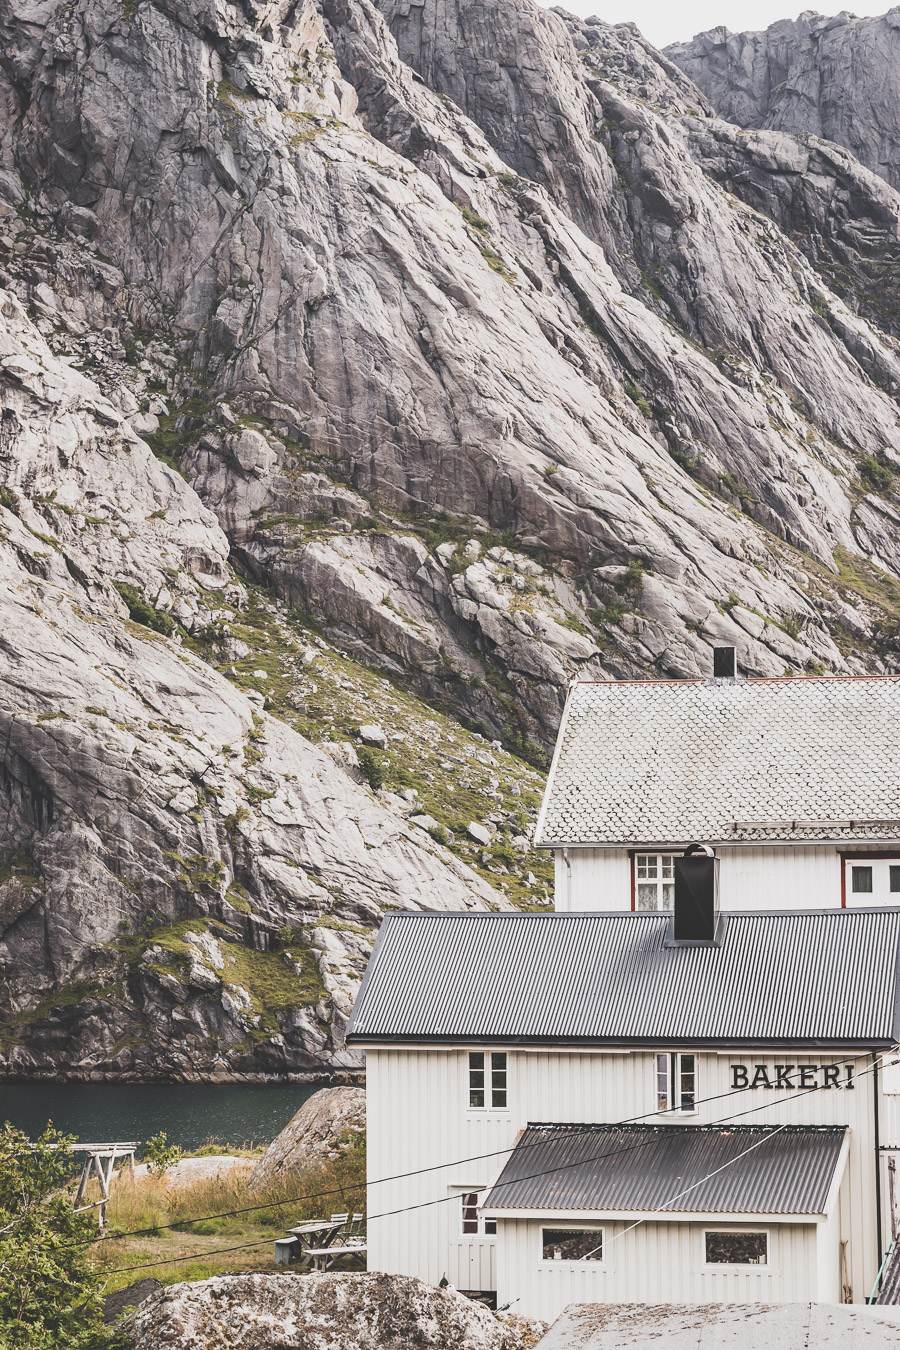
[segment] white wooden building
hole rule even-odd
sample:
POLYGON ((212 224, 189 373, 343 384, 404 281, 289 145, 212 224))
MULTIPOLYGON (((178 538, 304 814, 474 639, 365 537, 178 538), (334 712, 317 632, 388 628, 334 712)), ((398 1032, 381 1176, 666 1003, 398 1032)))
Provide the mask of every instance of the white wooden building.
POLYGON ((571 692, 540 820, 540 840, 558 849, 561 883, 557 914, 391 914, 386 917, 348 1028, 348 1042, 367 1051, 369 1267, 492 1295, 523 1313, 550 1319, 572 1302, 864 1302, 894 1238, 900 1194, 895 1163, 900 1147, 900 910, 876 889, 876 867, 900 840, 900 786, 891 747, 893 711, 900 711, 900 680, 729 681, 576 686, 571 692), (871 866, 871 890, 852 878, 841 901, 846 866, 871 866), (641 858, 663 859, 653 877, 641 858))
POLYGON ((828 676, 775 679, 714 678, 703 680, 577 682, 570 688, 534 841, 554 852, 558 911, 670 909, 673 895, 673 857, 700 840, 713 846, 720 861, 720 903, 724 910, 900 905, 900 771, 896 729, 900 720, 900 678, 828 676))

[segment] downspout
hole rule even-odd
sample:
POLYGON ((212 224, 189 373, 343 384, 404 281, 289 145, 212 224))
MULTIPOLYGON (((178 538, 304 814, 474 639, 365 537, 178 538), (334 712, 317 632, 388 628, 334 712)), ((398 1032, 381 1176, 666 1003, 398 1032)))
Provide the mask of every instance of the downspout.
POLYGON ((566 896, 566 912, 572 912, 572 871, 569 856, 568 848, 562 848, 562 855, 567 871, 566 896))
POLYGON ((882 1195, 880 1165, 879 1091, 878 1056, 877 1051, 871 1051, 873 1063, 873 1091, 875 1159, 877 1241, 878 1251, 878 1264, 881 1265, 883 1253, 882 1195))

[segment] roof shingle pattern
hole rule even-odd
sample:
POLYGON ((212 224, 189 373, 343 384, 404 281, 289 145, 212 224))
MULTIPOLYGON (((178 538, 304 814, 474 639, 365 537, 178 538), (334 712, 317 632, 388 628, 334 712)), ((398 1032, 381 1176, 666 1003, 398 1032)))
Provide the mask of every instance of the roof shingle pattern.
POLYGON ((900 677, 804 677, 772 680, 666 681, 577 683, 570 692, 535 837, 537 844, 683 845, 694 842, 900 839, 900 677))

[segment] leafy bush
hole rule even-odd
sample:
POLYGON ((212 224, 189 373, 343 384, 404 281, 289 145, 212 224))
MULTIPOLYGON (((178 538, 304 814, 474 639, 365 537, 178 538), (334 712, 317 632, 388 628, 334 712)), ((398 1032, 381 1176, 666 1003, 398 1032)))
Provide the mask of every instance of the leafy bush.
POLYGON ((72 1136, 65 1136, 48 1126, 35 1142, 7 1123, 0 1131, 0 1350, 95 1350, 111 1344, 111 1334, 101 1325, 102 1282, 89 1263, 87 1246, 79 1246, 97 1235, 95 1213, 75 1214, 71 1194, 62 1189, 73 1175, 72 1136))
POLYGON ((114 582, 115 587, 128 608, 130 617, 133 621, 169 637, 175 629, 177 624, 170 615, 157 609, 132 585, 122 582, 114 582))
POLYGON ((154 1175, 161 1176, 182 1157, 182 1150, 179 1146, 168 1143, 166 1132, 160 1132, 145 1143, 143 1154, 143 1160, 147 1165, 149 1171, 154 1175))
POLYGON ((884 494, 892 490, 894 478, 894 470, 882 451, 876 456, 865 456, 860 459, 860 469, 864 482, 876 492, 884 494))
POLYGON ((374 792, 384 785, 386 777, 384 766, 382 761, 371 749, 364 747, 357 752, 360 769, 374 792))

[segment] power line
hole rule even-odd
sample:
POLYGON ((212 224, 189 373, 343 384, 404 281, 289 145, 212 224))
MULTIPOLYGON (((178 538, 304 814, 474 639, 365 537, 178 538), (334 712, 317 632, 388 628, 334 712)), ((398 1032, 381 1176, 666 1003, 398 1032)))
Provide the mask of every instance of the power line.
MULTIPOLYGON (((189 1219, 181 1219, 171 1223, 154 1225, 143 1229, 103 1235, 91 1240, 66 1245, 65 1249, 78 1248, 135 1236, 144 1236, 218 1218, 235 1217, 265 1209, 272 1209, 356 1191, 437 1171, 481 1161, 511 1153, 517 1147, 513 1145, 481 1154, 439 1163, 378 1179, 355 1186, 338 1187, 237 1209, 189 1219)), ((680 1108, 672 1107, 662 1111, 651 1111, 612 1123, 612 1128, 637 1123, 650 1117, 680 1114, 680 1108)), ((695 1107, 749 1091, 750 1083, 744 1086, 695 1100, 695 1107)), ((579 1137, 590 1132, 582 1127, 565 1133, 561 1132, 557 1137, 579 1137)), ((864 1055, 850 1055, 823 1067, 836 1067, 848 1061, 864 1058, 864 1055)), ((768 1108, 769 1102, 738 1115, 748 1114, 768 1108)), ((535 1143, 520 1146, 520 1151, 540 1145, 535 1143)), ((800 1095, 820 1089, 807 1087, 800 1095)))
MULTIPOLYGON (((265 1239, 256 1242, 214 1251, 195 1252, 184 1256, 159 1260, 132 1266, 120 1267, 118 1273, 126 1273, 168 1264, 182 1263, 186 1261, 227 1254, 235 1251, 248 1250, 268 1245, 271 1239, 265 1239)), ((525 1177, 516 1178, 517 1182, 541 1178, 575 1166, 596 1162, 647 1146, 651 1140, 640 1140, 634 1144, 610 1150, 605 1153, 597 1154, 568 1163, 545 1169, 525 1177)), ((721 1167, 701 1178, 685 1190, 671 1197, 658 1209, 663 1210, 680 1196, 697 1187, 735 1162, 747 1153, 760 1146, 776 1134, 789 1127, 788 1125, 772 1126, 766 1137, 744 1150, 721 1167)), ((415 1203, 377 1214, 368 1216, 367 1223, 390 1217, 395 1217, 399 1215, 455 1201, 460 1198, 456 1193, 429 1200, 415 1203)), ((739 1117, 725 1118, 709 1123, 713 1125, 733 1123, 734 1119, 763 1110, 769 1109, 771 1103, 767 1102, 737 1114, 739 1117)), ((804 1089, 799 1089, 790 1095, 791 1102, 795 1102, 800 1098, 820 1090, 817 1086, 804 1089)), ((161 1228, 181 1226, 178 1224, 161 1226, 155 1229, 143 1230, 133 1233, 114 1235, 119 1238, 157 1231, 161 1228)), ((397 1180, 439 1169, 432 1167, 398 1175, 397 1180)), ((612 1123, 608 1128, 615 1129, 634 1122, 644 1117, 636 1117, 612 1123)), ((615 1240, 647 1220, 642 1218, 611 1240, 615 1240)), ((858 1080, 875 1071, 876 1064, 855 1075, 858 1080)), ((294 1203, 290 1201, 284 1201, 271 1205, 250 1207, 253 1211, 262 1208, 276 1208, 281 1204, 294 1203)), ((493 1189, 496 1182, 488 1186, 470 1188, 470 1191, 479 1192, 493 1189)), ((478 1155, 482 1158, 493 1157, 500 1153, 514 1151, 513 1150, 497 1150, 491 1154, 478 1155)), ((716 1096, 727 1096, 748 1089, 742 1088, 716 1096)), ((588 1131, 581 1130, 572 1132, 573 1136, 584 1135, 588 1131)), ((535 1147, 547 1141, 542 1140, 523 1147, 535 1147)), ((231 1217, 231 1213, 222 1214, 208 1217, 231 1217)), ((184 1223, 201 1222, 201 1219, 180 1221, 184 1223)), ((78 1246, 93 1245, 93 1243, 70 1244, 78 1246)), ((344 1188, 351 1191, 363 1188, 359 1187, 344 1188)), ((439 1165, 445 1167, 457 1165, 453 1163, 439 1165)), ((849 1058, 858 1059, 864 1056, 858 1055, 849 1058)), ((700 1100, 716 1100, 714 1097, 700 1100)), ((250 1212, 246 1210, 232 1213, 250 1212)), ((321 1194, 331 1194, 334 1192, 325 1192, 321 1194)), ((846 1062, 847 1056, 840 1062, 846 1062)), ((393 1178, 384 1178, 385 1181, 393 1178)), ((334 1249, 336 1253, 340 1249, 334 1249)))

